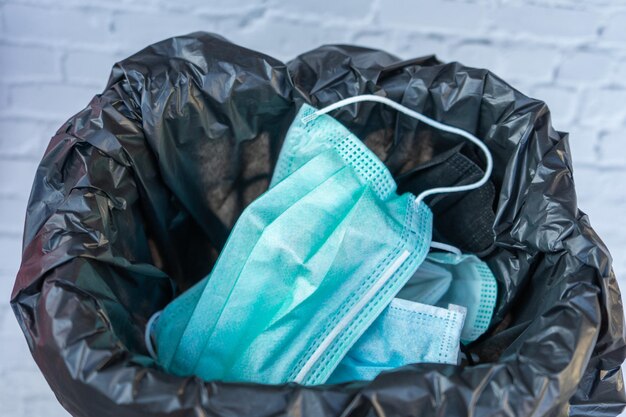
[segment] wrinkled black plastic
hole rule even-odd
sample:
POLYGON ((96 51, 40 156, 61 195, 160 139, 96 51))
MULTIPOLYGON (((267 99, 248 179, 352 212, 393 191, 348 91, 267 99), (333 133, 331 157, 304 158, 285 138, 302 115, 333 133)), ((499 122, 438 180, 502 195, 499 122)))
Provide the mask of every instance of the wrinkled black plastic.
MULTIPOLYGON (((620 367, 625 355, 623 311, 609 253, 577 206, 567 135, 553 130, 547 105, 523 95, 488 71, 439 62, 433 57, 402 61, 386 52, 351 46, 323 46, 286 63, 230 43, 217 35, 198 33, 162 41, 115 65, 105 91, 62 126, 51 141, 37 171, 27 212, 23 257, 11 302, 35 359, 61 403, 76 416, 437 416, 614 416, 626 404, 620 367), (284 136, 301 102, 321 107, 342 98, 363 93, 382 94, 441 121, 468 130, 485 141, 495 157, 495 171, 482 199, 484 211, 475 215, 493 223, 479 245, 499 281, 499 302, 490 333, 466 349, 467 366, 410 365, 366 383, 314 387, 229 384, 163 374, 148 356, 141 336, 149 316, 209 272, 230 230, 243 208, 266 189, 284 136), (492 246, 485 248, 485 236, 496 238, 492 246)), ((433 130, 378 103, 361 103, 332 112, 383 159, 405 190, 433 180, 427 165, 440 155, 460 154, 480 167, 484 166, 477 153, 458 138, 433 130)), ((431 201, 436 215, 449 211, 438 227, 441 236, 451 241, 469 217, 460 222, 445 199, 431 201)))

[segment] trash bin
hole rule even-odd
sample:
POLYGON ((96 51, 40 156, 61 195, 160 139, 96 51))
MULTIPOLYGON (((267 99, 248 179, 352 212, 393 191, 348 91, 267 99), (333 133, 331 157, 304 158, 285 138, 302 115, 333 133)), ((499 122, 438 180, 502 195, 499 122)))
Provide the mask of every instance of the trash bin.
MULTIPOLYGON (((525 96, 488 71, 439 61, 433 56, 404 61, 382 51, 347 45, 327 45, 303 54, 286 64, 269 56, 235 45, 214 34, 195 33, 159 42, 115 65, 105 90, 57 130, 38 168, 27 211, 22 262, 10 301, 36 362, 62 405, 75 416, 368 416, 614 416, 626 405, 621 368, 625 353, 623 310, 609 252, 577 206, 567 134, 553 130, 545 103, 525 96), (470 193, 427 200, 435 215, 436 238, 479 253, 497 276, 499 301, 488 333, 465 348, 463 366, 435 364, 408 365, 366 382, 316 386, 227 383, 174 376, 159 370, 145 348, 143 334, 149 316, 209 273, 241 211, 267 189, 284 136, 302 102, 320 107, 356 94, 381 94, 438 120, 466 130, 485 141, 495 158, 491 182, 470 193)), ((480 156, 457 137, 436 131, 375 102, 337 109, 333 114, 386 163, 402 190, 418 191, 437 181, 440 169, 454 169, 464 178, 463 164, 481 167, 480 156)))

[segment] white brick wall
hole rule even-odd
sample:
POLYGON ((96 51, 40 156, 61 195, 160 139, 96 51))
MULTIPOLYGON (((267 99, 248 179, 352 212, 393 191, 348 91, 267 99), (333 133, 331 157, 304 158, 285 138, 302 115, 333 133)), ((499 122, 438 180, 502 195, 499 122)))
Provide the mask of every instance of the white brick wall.
POLYGON ((285 60, 322 43, 355 43, 385 49, 406 58, 435 52, 443 60, 458 60, 469 65, 489 68, 523 92, 545 100, 552 109, 555 128, 571 132, 571 142, 580 207, 589 214, 593 225, 613 253, 615 269, 626 290, 626 228, 621 220, 626 210, 626 0, 319 0, 313 1, 243 0, 0 0, 0 295, 4 301, 0 305, 0 408, 4 414, 18 417, 35 415, 66 416, 35 367, 7 302, 19 262, 21 238, 26 203, 34 172, 50 136, 63 121, 80 109, 105 85, 111 64, 150 43, 175 35, 198 30, 215 31, 235 42, 285 60))

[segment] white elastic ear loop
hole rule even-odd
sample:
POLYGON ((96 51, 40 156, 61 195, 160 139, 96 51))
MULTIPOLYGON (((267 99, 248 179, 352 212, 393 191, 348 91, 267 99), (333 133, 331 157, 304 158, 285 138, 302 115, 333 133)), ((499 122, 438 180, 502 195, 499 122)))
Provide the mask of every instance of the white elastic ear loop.
POLYGON ((434 194, 458 192, 471 190, 479 187, 486 183, 492 173, 493 163, 492 155, 486 145, 472 134, 461 129, 441 123, 406 107, 388 98, 376 95, 359 95, 340 100, 315 112, 302 118, 302 123, 307 123, 321 115, 343 106, 357 102, 368 101, 373 101, 388 105, 402 113, 414 118, 437 129, 447 132, 459 135, 469 140, 480 148, 485 155, 486 159, 486 168, 483 177, 478 181, 474 183, 460 186, 432 188, 424 191, 417 196, 415 201, 418 204, 426 197, 434 194))
POLYGON ((162 311, 158 311, 151 316, 146 325, 144 336, 144 341, 149 354, 152 358, 156 360, 157 356, 152 343, 151 334, 151 329, 153 325, 160 315, 162 311))
POLYGON ((441 250, 452 253, 458 256, 462 255, 462 253, 460 249, 452 245, 449 245, 444 243, 433 241, 431 241, 430 247, 432 248, 441 250))

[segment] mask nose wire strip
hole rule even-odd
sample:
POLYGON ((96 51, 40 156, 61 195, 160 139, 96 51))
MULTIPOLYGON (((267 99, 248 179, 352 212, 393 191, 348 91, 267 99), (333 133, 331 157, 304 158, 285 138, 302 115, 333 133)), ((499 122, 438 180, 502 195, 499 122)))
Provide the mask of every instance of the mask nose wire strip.
POLYGON ((486 167, 485 172, 482 178, 476 182, 466 185, 450 187, 439 187, 426 190, 419 194, 415 200, 418 205, 421 201, 428 196, 436 194, 445 193, 460 192, 475 189, 486 183, 492 173, 493 165, 492 155, 486 145, 479 139, 470 133, 462 129, 444 124, 430 118, 404 106, 388 98, 376 95, 358 95, 341 100, 316 111, 302 118, 302 122, 306 124, 319 116, 343 106, 359 102, 367 101, 371 101, 385 104, 404 114, 420 121, 439 130, 458 135, 463 137, 470 141, 480 148, 486 158, 486 167))

